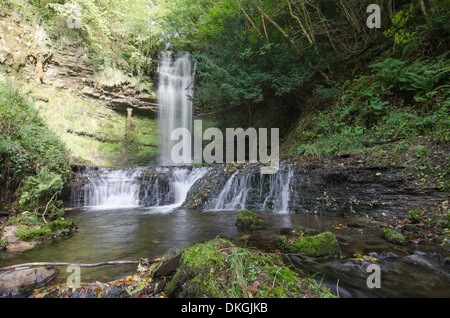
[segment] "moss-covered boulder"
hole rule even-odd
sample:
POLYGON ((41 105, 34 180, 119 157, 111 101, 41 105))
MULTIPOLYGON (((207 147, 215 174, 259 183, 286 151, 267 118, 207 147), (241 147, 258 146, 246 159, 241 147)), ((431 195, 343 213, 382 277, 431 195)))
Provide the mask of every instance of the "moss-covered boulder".
POLYGON ((301 225, 298 225, 292 232, 292 234, 298 234, 302 236, 313 236, 321 233, 320 232, 320 231, 316 229, 312 228, 305 227, 301 225))
POLYGON ((381 231, 381 236, 391 243, 398 244, 400 245, 405 244, 405 237, 400 233, 395 231, 395 230, 388 228, 382 228, 381 231))
POLYGON ((266 227, 266 224, 255 212, 247 210, 243 210, 238 213, 238 214, 236 222, 236 226, 243 228, 250 229, 262 229, 266 227))
POLYGON ((165 293, 168 297, 199 298, 209 297, 216 298, 232 298, 257 297, 270 298, 293 297, 335 297, 328 289, 316 283, 313 279, 301 278, 293 271, 285 266, 278 256, 271 254, 266 254, 258 250, 241 248, 236 246, 228 240, 218 238, 207 242, 195 245, 183 253, 178 269, 165 288, 165 293))
POLYGON ((334 235, 330 232, 324 232, 315 235, 309 236, 290 236, 282 235, 278 236, 277 241, 279 248, 283 251, 287 253, 299 254, 301 256, 317 258, 327 256, 333 255, 337 255, 341 252, 337 241, 334 235))
POLYGON ((8 228, 13 230, 14 232, 9 234, 9 238, 6 237, 8 243, 5 248, 12 250, 15 249, 13 242, 17 240, 24 242, 34 242, 46 240, 55 237, 67 235, 76 232, 78 228, 77 224, 71 219, 60 218, 44 223, 42 219, 36 215, 25 215, 18 217, 12 217, 8 222, 8 228))

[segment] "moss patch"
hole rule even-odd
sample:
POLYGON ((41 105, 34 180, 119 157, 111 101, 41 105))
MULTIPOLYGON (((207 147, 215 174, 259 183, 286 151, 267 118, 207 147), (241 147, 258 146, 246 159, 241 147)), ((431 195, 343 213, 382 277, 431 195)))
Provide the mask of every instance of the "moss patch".
POLYGON ((302 256, 311 257, 315 258, 339 254, 340 250, 339 246, 335 237, 331 232, 325 232, 310 236, 297 235, 291 236, 282 235, 277 238, 277 243, 281 250, 288 253, 298 254, 302 256))
POLYGON ((257 297, 269 298, 274 297, 278 298, 289 297, 333 297, 329 290, 317 284, 313 280, 299 278, 297 273, 285 266, 278 256, 247 248, 241 248, 237 247, 227 240, 218 238, 207 242, 195 245, 183 253, 180 262, 180 266, 165 289, 166 296, 172 297, 201 298, 205 297, 222 298, 238 298, 257 297))
POLYGON ((236 222, 236 226, 249 229, 262 229, 266 227, 265 223, 255 212, 247 210, 241 210, 238 215, 236 222))
POLYGON ((15 233, 20 240, 28 242, 31 241, 38 241, 48 239, 53 237, 67 235, 75 232, 78 228, 74 221, 69 219, 59 218, 55 220, 49 222, 45 224, 39 221, 36 217, 31 215, 32 216, 25 216, 21 218, 13 218, 9 223, 14 224, 18 227, 15 233))

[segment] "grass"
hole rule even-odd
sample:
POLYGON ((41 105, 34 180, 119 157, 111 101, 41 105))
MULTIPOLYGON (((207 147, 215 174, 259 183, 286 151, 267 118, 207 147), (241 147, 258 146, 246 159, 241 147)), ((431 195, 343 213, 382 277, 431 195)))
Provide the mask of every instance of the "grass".
POLYGON ((168 296, 187 297, 243 298, 279 298, 302 297, 335 297, 329 290, 309 278, 302 278, 293 270, 285 266, 277 255, 264 253, 255 249, 238 247, 227 240, 218 238, 194 246, 184 252, 181 259, 180 267, 166 287, 165 291, 168 296))
POLYGON ((102 104, 95 104, 87 102, 69 91, 58 91, 52 88, 41 85, 24 84, 24 89, 30 91, 32 96, 39 99, 40 95, 48 98, 48 102, 36 101, 36 107, 40 115, 51 130, 59 136, 71 154, 72 163, 106 167, 129 166, 147 164, 157 155, 158 133, 157 120, 137 115, 132 116, 134 129, 132 133, 135 144, 131 152, 124 150, 124 141, 126 121, 126 115, 118 113, 102 104))

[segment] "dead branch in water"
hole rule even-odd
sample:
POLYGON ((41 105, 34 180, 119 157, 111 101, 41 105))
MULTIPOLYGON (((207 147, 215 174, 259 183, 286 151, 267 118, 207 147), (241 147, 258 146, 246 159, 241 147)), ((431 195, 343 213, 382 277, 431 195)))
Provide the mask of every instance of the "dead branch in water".
POLYGON ((119 261, 108 261, 91 264, 70 263, 62 262, 42 262, 28 263, 8 266, 6 267, 0 268, 0 271, 4 271, 13 270, 20 268, 32 267, 47 266, 67 266, 90 267, 96 267, 108 265, 136 264, 140 263, 149 264, 155 263, 161 260, 161 257, 150 259, 133 260, 119 261))

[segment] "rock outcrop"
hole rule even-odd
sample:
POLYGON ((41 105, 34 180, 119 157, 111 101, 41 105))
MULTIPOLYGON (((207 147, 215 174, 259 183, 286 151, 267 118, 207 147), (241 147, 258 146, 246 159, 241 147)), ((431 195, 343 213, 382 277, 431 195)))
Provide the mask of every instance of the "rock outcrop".
POLYGON ((95 68, 84 42, 69 38, 51 39, 44 26, 36 25, 31 27, 22 23, 19 17, 5 15, 0 18, 0 65, 9 73, 30 82, 47 85, 58 90, 68 90, 90 102, 97 103, 103 103, 115 110, 125 114, 128 107, 132 108, 134 112, 144 114, 155 118, 158 110, 156 95, 153 91, 149 81, 139 79, 130 72, 126 61, 122 60, 113 69, 95 68))

